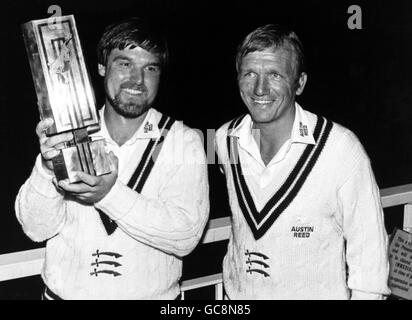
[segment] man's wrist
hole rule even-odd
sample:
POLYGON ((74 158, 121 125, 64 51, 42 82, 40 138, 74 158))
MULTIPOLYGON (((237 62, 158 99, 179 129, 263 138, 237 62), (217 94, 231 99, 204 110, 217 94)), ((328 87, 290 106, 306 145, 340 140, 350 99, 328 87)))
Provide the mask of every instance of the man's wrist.
POLYGON ((39 193, 47 197, 53 198, 57 196, 60 196, 52 182, 54 175, 53 171, 50 171, 50 169, 44 167, 42 161, 41 155, 39 154, 36 161, 30 180, 32 184, 34 189, 39 193))

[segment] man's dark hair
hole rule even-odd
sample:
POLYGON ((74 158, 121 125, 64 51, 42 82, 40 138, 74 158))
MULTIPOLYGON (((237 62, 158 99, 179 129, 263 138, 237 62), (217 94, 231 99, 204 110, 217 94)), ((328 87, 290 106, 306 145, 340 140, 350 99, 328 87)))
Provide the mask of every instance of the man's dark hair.
POLYGON ((272 24, 270 24, 260 27, 248 34, 238 48, 236 58, 236 67, 239 72, 242 60, 249 52, 262 51, 269 48, 276 48, 281 47, 288 43, 293 47, 295 54, 297 65, 297 78, 303 72, 305 71, 303 47, 301 42, 297 35, 293 31, 281 26, 272 24))
POLYGON ((168 50, 165 38, 159 29, 144 19, 133 17, 110 25, 106 27, 97 47, 98 63, 106 66, 108 56, 113 49, 117 49, 122 50, 126 48, 132 49, 136 47, 140 47, 158 56, 163 66, 167 64, 168 60, 168 50))

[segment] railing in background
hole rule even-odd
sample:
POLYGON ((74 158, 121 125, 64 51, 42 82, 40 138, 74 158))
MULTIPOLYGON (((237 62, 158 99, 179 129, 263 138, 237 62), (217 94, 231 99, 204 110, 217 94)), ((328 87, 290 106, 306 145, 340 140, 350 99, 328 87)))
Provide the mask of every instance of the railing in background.
MULTIPOLYGON (((40 274, 44 258, 44 248, 30 250, 17 252, 0 255, 0 281, 10 280, 40 274)), ((404 205, 403 224, 404 231, 412 232, 412 184, 405 185, 381 189, 381 200, 383 208, 404 205)), ((181 288, 182 295, 183 300, 187 291, 209 286, 215 286, 215 300, 223 300, 223 295, 222 274, 219 273, 198 278, 183 281, 181 288)), ((203 244, 215 242, 228 239, 230 234, 231 225, 229 216, 224 218, 214 219, 209 221, 205 234, 202 240, 203 244)))

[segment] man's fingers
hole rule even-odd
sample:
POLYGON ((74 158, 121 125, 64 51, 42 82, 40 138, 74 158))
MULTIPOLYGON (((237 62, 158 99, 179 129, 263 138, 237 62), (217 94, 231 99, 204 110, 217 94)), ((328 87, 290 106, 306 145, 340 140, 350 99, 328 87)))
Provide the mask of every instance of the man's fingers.
POLYGON ((63 147, 65 142, 69 141, 73 139, 73 134, 70 132, 68 132, 50 137, 46 136, 45 130, 51 126, 54 122, 52 118, 48 118, 39 122, 36 128, 36 133, 39 137, 40 149, 43 159, 50 160, 58 155, 59 153, 58 149, 63 147))
POLYGON ((53 177, 52 180, 53 185, 57 188, 55 189, 58 189, 58 191, 63 192, 64 190, 60 187, 58 182, 56 178, 57 177, 53 177))
POLYGON ((76 171, 78 172, 75 172, 76 177, 81 181, 92 187, 98 185, 101 179, 101 178, 94 176, 88 174, 80 171, 76 171))
POLYGON ((60 188, 60 185, 59 187, 58 182, 56 178, 54 177, 53 176, 52 181, 53 184, 56 188, 60 188))
POLYGON ((55 157, 59 154, 59 150, 57 149, 61 149, 64 145, 64 142, 66 142, 72 139, 73 139, 73 134, 70 132, 66 133, 65 133, 51 137, 46 137, 45 135, 41 137, 40 138, 40 151, 42 155, 42 157, 46 160, 50 160, 55 157))
POLYGON ((57 148, 60 146, 58 145, 63 146, 63 143, 69 141, 73 139, 73 135, 71 132, 68 132, 64 133, 57 135, 44 139, 45 138, 40 138, 40 143, 46 147, 49 148, 57 148))
POLYGON ((89 199, 93 196, 93 194, 88 192, 85 193, 76 195, 73 195, 73 197, 81 201, 88 203, 90 203, 89 199))
POLYGON ((39 138, 43 136, 45 136, 45 132, 49 127, 53 125, 54 121, 52 118, 47 118, 43 120, 42 120, 37 124, 36 129, 36 134, 37 134, 39 138))
POLYGON ((66 178, 65 180, 61 180, 58 182, 58 186, 64 190, 64 191, 75 194, 81 194, 85 193, 90 192, 92 187, 84 183, 69 183, 69 182, 66 178))
POLYGON ((44 160, 45 159, 47 161, 51 160, 58 155, 59 155, 60 152, 58 150, 54 149, 45 149, 41 148, 41 154, 44 160))

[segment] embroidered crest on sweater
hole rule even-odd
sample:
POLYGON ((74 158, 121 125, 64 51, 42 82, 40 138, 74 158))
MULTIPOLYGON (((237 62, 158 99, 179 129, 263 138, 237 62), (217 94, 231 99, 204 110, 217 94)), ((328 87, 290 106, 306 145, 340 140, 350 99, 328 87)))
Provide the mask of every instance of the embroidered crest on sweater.
POLYGON ((308 135, 308 129, 307 125, 303 125, 302 122, 299 122, 299 130, 301 137, 309 136, 308 135))
POLYGON ((123 265, 117 261, 115 261, 123 256, 119 253, 111 252, 101 252, 97 249, 95 253, 92 254, 92 257, 95 257, 95 261, 90 264, 93 268, 93 272, 90 273, 91 276, 95 275, 96 277, 100 274, 107 274, 112 275, 116 277, 121 275, 121 273, 117 271, 108 268, 113 268, 115 269, 123 265), (114 260, 108 260, 112 258, 114 260), (105 260, 99 260, 103 258, 105 260))
POLYGON ((248 266, 248 270, 247 268, 246 273, 252 274, 254 272, 262 275, 265 277, 270 277, 270 273, 269 275, 267 268, 268 270, 270 267, 266 260, 270 260, 269 259, 265 254, 257 252, 251 252, 247 249, 245 253, 247 257, 246 263, 248 266))
POLYGON ((314 131, 315 146, 310 144, 306 146, 302 154, 297 161, 294 167, 284 182, 269 200, 260 212, 257 209, 244 176, 239 156, 238 143, 238 137, 231 136, 229 133, 239 125, 244 116, 242 116, 232 121, 228 127, 227 146, 232 176, 238 203, 245 219, 256 240, 260 239, 267 232, 283 211, 287 209, 301 189, 316 163, 326 143, 333 126, 333 123, 322 117, 318 117, 314 131))
POLYGON ((147 121, 144 127, 144 133, 148 133, 148 132, 153 130, 153 124, 152 124, 147 121))

